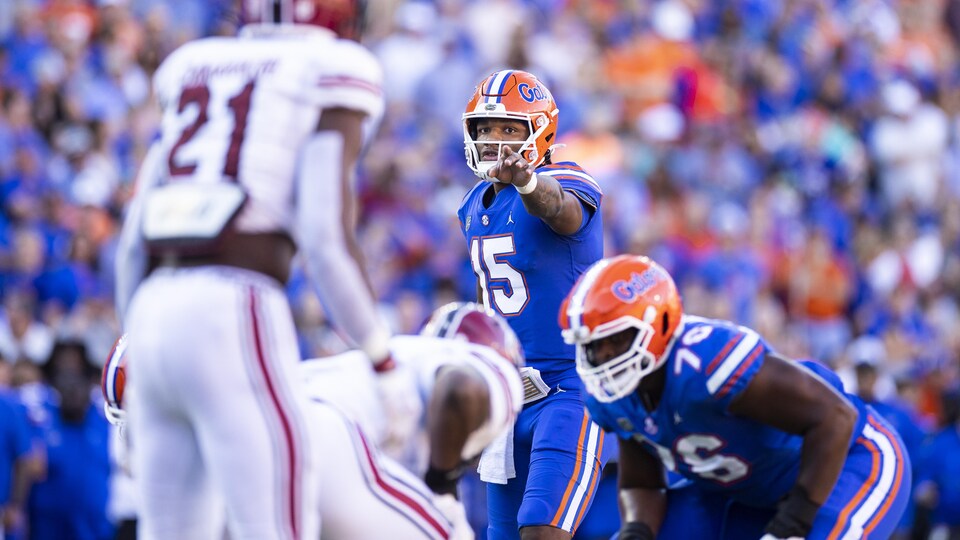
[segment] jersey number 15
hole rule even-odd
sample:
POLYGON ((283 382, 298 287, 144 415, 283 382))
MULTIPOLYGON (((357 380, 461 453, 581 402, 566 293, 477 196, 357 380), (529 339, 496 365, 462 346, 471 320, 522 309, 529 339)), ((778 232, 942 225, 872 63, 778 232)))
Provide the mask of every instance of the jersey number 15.
POLYGON ((470 245, 470 255, 474 272, 478 278, 482 292, 484 304, 507 316, 519 314, 529 301, 529 295, 524 274, 501 258, 516 253, 513 234, 505 235, 473 238, 470 245))

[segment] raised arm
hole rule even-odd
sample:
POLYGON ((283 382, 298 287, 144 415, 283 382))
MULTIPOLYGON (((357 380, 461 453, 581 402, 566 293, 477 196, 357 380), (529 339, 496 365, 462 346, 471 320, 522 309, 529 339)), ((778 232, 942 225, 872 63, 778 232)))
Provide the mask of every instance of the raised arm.
POLYGON ((542 220, 555 232, 562 235, 570 235, 579 230, 583 220, 583 203, 577 197, 563 189, 557 181, 548 175, 535 175, 534 167, 508 146, 504 145, 497 163, 489 170, 488 174, 504 183, 513 184, 521 195, 521 199, 528 213, 542 220))

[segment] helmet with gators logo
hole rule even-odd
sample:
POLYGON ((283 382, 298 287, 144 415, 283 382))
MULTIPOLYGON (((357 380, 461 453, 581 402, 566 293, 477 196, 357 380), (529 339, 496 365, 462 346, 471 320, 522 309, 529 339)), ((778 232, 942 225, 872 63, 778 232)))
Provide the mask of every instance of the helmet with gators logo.
POLYGON ((576 366, 588 392, 601 402, 614 401, 632 393, 644 377, 657 370, 665 360, 668 346, 681 324, 683 310, 679 293, 672 277, 658 264, 645 256, 622 255, 597 262, 582 275, 562 304, 559 316, 563 335, 566 342, 576 345, 576 366), (595 347, 599 341, 624 332, 635 333, 628 346, 608 360, 597 359, 595 347))
POLYGON ((480 119, 489 118, 518 120, 527 123, 528 137, 522 141, 499 141, 500 148, 504 143, 522 143, 519 153, 523 159, 537 167, 545 162, 556 135, 559 111, 551 93, 543 83, 530 73, 518 70, 503 70, 491 74, 478 84, 473 95, 467 105, 463 118, 464 141, 467 164, 480 178, 487 178, 486 172, 496 162, 481 159, 477 138, 477 124, 480 119))

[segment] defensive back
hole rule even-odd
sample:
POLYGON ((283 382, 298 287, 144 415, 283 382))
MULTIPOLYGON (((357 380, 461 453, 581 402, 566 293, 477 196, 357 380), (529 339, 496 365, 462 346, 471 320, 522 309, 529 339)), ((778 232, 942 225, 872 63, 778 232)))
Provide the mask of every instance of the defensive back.
POLYGON ((160 66, 153 82, 163 111, 160 147, 160 185, 189 182, 208 185, 239 184, 248 196, 235 224, 238 230, 249 232, 291 230, 296 168, 303 145, 316 129, 322 109, 343 107, 364 112, 374 120, 382 114, 381 73, 375 58, 356 42, 340 40, 322 30, 312 29, 305 35, 270 35, 241 38, 210 38, 189 43, 176 51, 160 66))

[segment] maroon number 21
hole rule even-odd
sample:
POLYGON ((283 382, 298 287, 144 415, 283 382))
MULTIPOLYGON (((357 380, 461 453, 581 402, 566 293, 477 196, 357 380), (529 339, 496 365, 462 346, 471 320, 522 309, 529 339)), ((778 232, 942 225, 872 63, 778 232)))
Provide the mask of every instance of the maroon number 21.
MULTIPOLYGON (((199 109, 196 119, 182 133, 180 137, 170 150, 168 158, 169 171, 171 176, 179 176, 192 174, 197 169, 197 162, 178 164, 175 156, 180 147, 188 142, 208 120, 207 109, 210 98, 210 92, 208 87, 203 85, 185 87, 180 96, 178 107, 178 113, 182 113, 188 105, 196 103, 199 109)), ((234 114, 234 128, 231 134, 223 171, 224 177, 237 178, 240 149, 245 134, 246 122, 255 82, 251 81, 245 85, 239 93, 228 100, 227 104, 234 114)))

